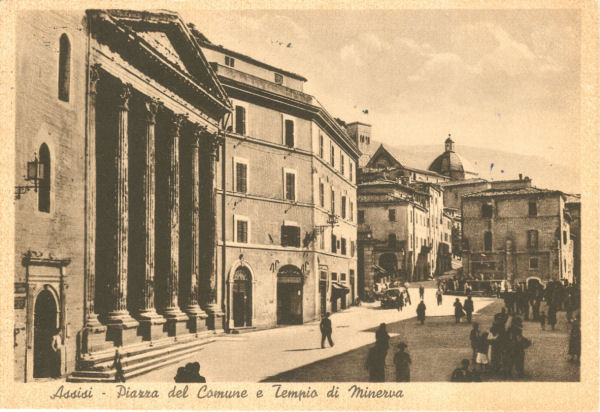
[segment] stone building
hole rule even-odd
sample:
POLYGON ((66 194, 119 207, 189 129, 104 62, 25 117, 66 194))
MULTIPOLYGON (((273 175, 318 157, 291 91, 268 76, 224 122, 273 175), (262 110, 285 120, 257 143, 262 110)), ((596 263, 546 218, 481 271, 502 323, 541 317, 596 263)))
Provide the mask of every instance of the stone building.
POLYGON ((482 280, 533 281, 544 283, 551 280, 573 281, 573 242, 570 235, 571 219, 565 206, 565 195, 558 191, 541 189, 529 186, 517 188, 491 189, 463 196, 462 203, 463 270, 465 274, 482 280))
POLYGON ((195 29, 194 34, 232 101, 234 112, 229 127, 222 165, 218 173, 219 190, 218 197, 227 213, 218 217, 223 220, 225 228, 219 239, 219 259, 222 263, 228 327, 234 329, 302 323, 316 319, 328 311, 336 311, 350 305, 356 297, 356 177, 359 152, 356 144, 314 97, 302 92, 306 78, 212 43, 195 29))
POLYGON ((574 195, 566 194, 566 199, 565 206, 570 217, 570 223, 571 237, 573 240, 574 257, 573 264, 573 283, 580 284, 581 280, 581 196, 578 194, 574 195))
POLYGON ((223 288, 217 276, 215 197, 217 156, 222 140, 220 128, 231 107, 226 94, 191 32, 177 14, 108 10, 89 10, 85 12, 20 12, 17 17, 16 125, 15 288, 15 379, 23 381, 69 374, 72 380, 111 380, 115 373, 111 366, 117 346, 125 358, 136 355, 124 364, 127 377, 178 359, 200 344, 205 330, 223 331, 223 288), (51 354, 50 343, 57 334, 65 345, 59 357, 51 354))

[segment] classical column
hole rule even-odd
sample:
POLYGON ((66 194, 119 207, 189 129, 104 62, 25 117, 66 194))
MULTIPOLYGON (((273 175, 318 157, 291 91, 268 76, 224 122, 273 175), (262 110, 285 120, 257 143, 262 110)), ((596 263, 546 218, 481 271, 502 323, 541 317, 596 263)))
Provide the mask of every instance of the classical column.
POLYGON ((112 310, 108 313, 107 322, 109 329, 109 339, 114 341, 116 345, 122 345, 128 343, 135 335, 138 322, 132 318, 127 309, 128 245, 128 205, 128 122, 129 100, 131 96, 131 85, 125 83, 120 91, 118 111, 118 130, 116 162, 117 175, 116 202, 117 207, 116 250, 116 272, 113 280, 112 291, 112 310))
POLYGON ((151 340, 155 337, 161 335, 165 319, 156 312, 154 294, 155 280, 155 131, 156 117, 159 107, 159 102, 155 99, 149 99, 145 102, 146 130, 146 141, 144 188, 145 212, 144 230, 145 258, 144 284, 143 288, 144 292, 144 305, 139 314, 142 335, 145 340, 151 340))
POLYGON ((84 244, 85 252, 84 280, 85 284, 85 307, 84 344, 81 352, 90 352, 103 340, 106 327, 99 322, 95 309, 95 274, 96 270, 95 259, 96 227, 96 103, 97 89, 100 78, 100 64, 95 64, 89 67, 88 82, 86 138, 85 169, 85 240, 84 244))
POLYGON ((209 299, 205 308, 208 315, 207 325, 211 329, 218 330, 223 329, 223 320, 224 314, 218 301, 218 294, 217 257, 216 253, 217 243, 217 237, 216 232, 217 226, 216 203, 216 161, 217 153, 222 142, 222 138, 215 133, 209 136, 209 165, 207 178, 209 199, 207 214, 209 218, 208 232, 209 236, 209 247, 207 257, 207 268, 209 279, 209 299))
POLYGON ((197 126, 192 137, 191 147, 192 165, 192 217, 191 240, 191 247, 192 251, 191 255, 189 295, 189 302, 185 310, 188 314, 190 318, 190 330, 195 333, 206 329, 206 321, 207 315, 201 308, 198 302, 199 286, 200 259, 200 191, 199 187, 200 183, 199 168, 199 146, 200 140, 206 132, 206 127, 197 126))
POLYGON ((170 164, 169 187, 169 194, 170 202, 169 207, 170 237, 170 268, 167 281, 167 290, 168 304, 164 311, 164 315, 167 319, 167 326, 170 336, 175 336, 185 332, 185 323, 189 318, 179 309, 178 300, 179 256, 179 219, 180 207, 179 144, 180 134, 185 116, 179 115, 173 116, 173 125, 170 138, 170 164))

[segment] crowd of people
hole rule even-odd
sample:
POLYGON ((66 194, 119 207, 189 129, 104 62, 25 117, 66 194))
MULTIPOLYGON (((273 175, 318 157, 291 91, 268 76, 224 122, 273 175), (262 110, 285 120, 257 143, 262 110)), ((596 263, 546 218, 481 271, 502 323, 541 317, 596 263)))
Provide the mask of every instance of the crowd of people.
POLYGON ((191 362, 182 367, 178 367, 176 375, 173 380, 177 383, 206 383, 206 380, 204 376, 200 375, 200 366, 199 362, 191 362))

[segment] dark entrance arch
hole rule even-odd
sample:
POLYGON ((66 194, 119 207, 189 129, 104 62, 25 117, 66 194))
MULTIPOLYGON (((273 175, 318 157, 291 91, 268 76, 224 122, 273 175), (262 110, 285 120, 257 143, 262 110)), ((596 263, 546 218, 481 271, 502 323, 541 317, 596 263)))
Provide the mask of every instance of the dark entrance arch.
POLYGON ((293 265, 286 265, 279 269, 277 277, 277 324, 303 324, 303 277, 300 269, 293 265))
POLYGON ((34 321, 34 345, 33 378, 41 378, 56 377, 60 376, 60 353, 57 353, 52 350, 52 344, 53 336, 58 332, 58 310, 56 301, 52 293, 47 290, 43 290, 38 295, 35 302, 34 321))
POLYGON ((379 266, 386 270, 386 275, 392 277, 396 275, 398 271, 398 261, 396 255, 393 253, 385 253, 379 256, 379 266))
POLYGON ((235 271, 233 275, 233 294, 232 298, 234 327, 252 326, 252 283, 250 271, 246 267, 240 266, 235 271))

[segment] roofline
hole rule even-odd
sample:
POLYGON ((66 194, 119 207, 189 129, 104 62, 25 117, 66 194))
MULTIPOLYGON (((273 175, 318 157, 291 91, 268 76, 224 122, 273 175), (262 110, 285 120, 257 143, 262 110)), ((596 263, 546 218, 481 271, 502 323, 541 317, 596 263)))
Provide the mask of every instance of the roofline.
POLYGON ((205 47, 213 50, 223 52, 241 60, 278 73, 301 81, 306 82, 307 78, 297 74, 271 65, 260 61, 248 56, 224 47, 221 45, 216 45, 212 43, 199 39, 196 35, 196 39, 201 47, 205 47))
POLYGON ((548 195, 560 195, 564 200, 565 198, 564 193, 558 190, 537 189, 541 191, 537 192, 525 193, 519 190, 523 189, 515 189, 514 191, 497 189, 492 189, 484 191, 472 193, 461 196, 464 198, 487 198, 492 197, 515 196, 525 196, 548 195), (493 192, 504 192, 493 195, 492 194, 493 192))
POLYGON ((347 123, 347 126, 354 125, 354 124, 358 124, 371 127, 373 125, 362 122, 358 121, 353 121, 355 122, 347 123))

